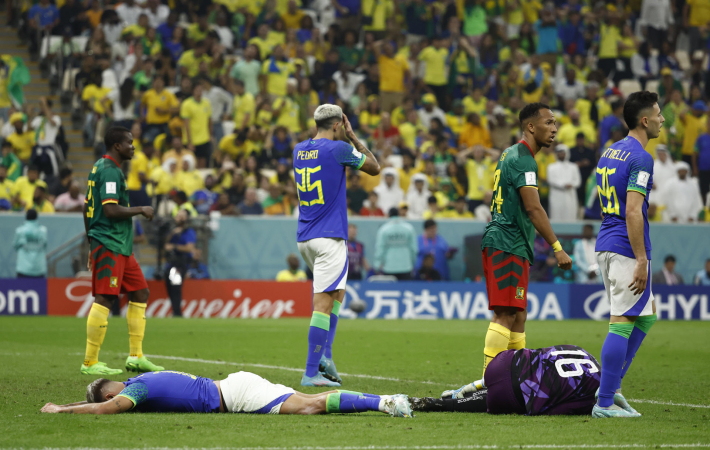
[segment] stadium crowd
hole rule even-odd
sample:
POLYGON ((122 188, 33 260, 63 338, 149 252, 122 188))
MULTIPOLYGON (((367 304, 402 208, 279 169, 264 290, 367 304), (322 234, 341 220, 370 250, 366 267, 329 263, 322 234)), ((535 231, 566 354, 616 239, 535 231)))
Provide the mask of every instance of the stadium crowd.
MULTIPOLYGON (((85 111, 84 142, 101 152, 101 136, 110 122, 132 129, 137 153, 126 170, 132 205, 160 205, 159 214, 169 215, 186 208, 191 213, 297 215, 299 181, 291 171, 291 152, 295 143, 314 135, 313 111, 321 102, 341 105, 357 131, 387 167, 380 176, 351 173, 347 195, 351 215, 387 216, 391 208, 405 209, 406 217, 488 220, 496 157, 520 137, 516 114, 525 103, 540 101, 551 104, 559 124, 556 146, 537 155, 541 198, 552 220, 600 219, 600 212, 594 168, 601 151, 627 133, 621 112, 625 94, 643 88, 658 92, 666 121, 661 137, 648 147, 656 160, 651 220, 682 222, 706 220, 710 188, 709 79, 708 62, 710 7, 704 0, 612 2, 513 0, 420 1, 294 0, 186 2, 181 0, 114 3, 43 0, 26 10, 31 50, 37 50, 36 28, 69 38, 85 36, 85 48, 61 47, 73 69, 73 85, 85 111)), ((41 99, 40 104, 0 110, 8 119, 0 131, 4 140, 0 179, 0 208, 13 211, 33 207, 41 212, 80 210, 81 187, 76 184, 63 156, 60 116, 52 112, 52 100, 41 99)))

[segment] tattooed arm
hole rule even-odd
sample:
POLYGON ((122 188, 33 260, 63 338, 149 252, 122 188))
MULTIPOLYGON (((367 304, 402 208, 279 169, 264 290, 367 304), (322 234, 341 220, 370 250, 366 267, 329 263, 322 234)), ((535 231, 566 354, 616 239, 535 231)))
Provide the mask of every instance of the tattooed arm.
POLYGON ((366 160, 361 167, 360 170, 370 175, 374 176, 380 174, 380 166, 372 152, 363 145, 358 139, 354 132, 350 123, 345 114, 343 114, 343 124, 346 136, 350 140, 352 144, 358 151, 366 156, 366 160))
POLYGON ((41 410, 41 412, 48 413, 90 414, 95 414, 99 415, 108 414, 118 414, 129 410, 134 406, 133 401, 125 397, 115 397, 102 403, 95 403, 77 402, 80 404, 56 405, 52 403, 47 403, 41 410))

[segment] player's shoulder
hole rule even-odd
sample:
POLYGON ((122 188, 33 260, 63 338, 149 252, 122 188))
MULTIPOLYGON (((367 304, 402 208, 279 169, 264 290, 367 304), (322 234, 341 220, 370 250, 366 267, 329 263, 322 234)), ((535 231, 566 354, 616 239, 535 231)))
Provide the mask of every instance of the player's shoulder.
POLYGON ((530 149, 522 142, 518 142, 505 150, 501 155, 499 161, 501 164, 511 166, 516 168, 523 167, 527 169, 531 167, 537 168, 537 163, 530 149))

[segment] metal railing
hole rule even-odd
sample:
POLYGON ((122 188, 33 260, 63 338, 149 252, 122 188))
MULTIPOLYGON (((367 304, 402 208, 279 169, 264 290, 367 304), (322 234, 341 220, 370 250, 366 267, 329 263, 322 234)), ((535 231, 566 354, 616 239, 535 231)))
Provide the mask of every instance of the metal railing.
POLYGON ((82 269, 81 262, 87 260, 89 252, 89 246, 85 232, 81 232, 66 242, 55 249, 47 253, 47 257, 48 277, 56 277, 57 269, 58 264, 67 257, 72 256, 72 272, 76 273, 82 269))

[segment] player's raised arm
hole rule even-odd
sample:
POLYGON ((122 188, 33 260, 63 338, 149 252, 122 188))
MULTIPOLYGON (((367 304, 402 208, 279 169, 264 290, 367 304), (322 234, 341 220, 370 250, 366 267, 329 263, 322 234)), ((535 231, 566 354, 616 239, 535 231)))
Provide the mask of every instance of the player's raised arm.
POLYGON ((373 176, 380 174, 380 165, 375 157, 364 144, 361 143, 355 134, 349 121, 346 115, 343 113, 343 125, 346 137, 350 140, 352 144, 358 151, 366 156, 366 160, 362 165, 359 170, 373 176))
POLYGON ((522 186, 519 190, 524 207, 531 221, 535 228, 540 234, 553 248, 555 257, 558 262, 558 267, 564 270, 571 270, 572 261, 568 254, 562 248, 553 230, 548 217, 540 202, 539 194, 537 189, 533 187, 522 186))
POLYGON ((97 415, 110 414, 118 414, 129 410, 134 406, 133 401, 125 397, 118 396, 101 403, 87 403, 77 402, 80 404, 56 405, 52 403, 47 403, 40 411, 44 413, 57 413, 80 414, 93 414, 97 415))

